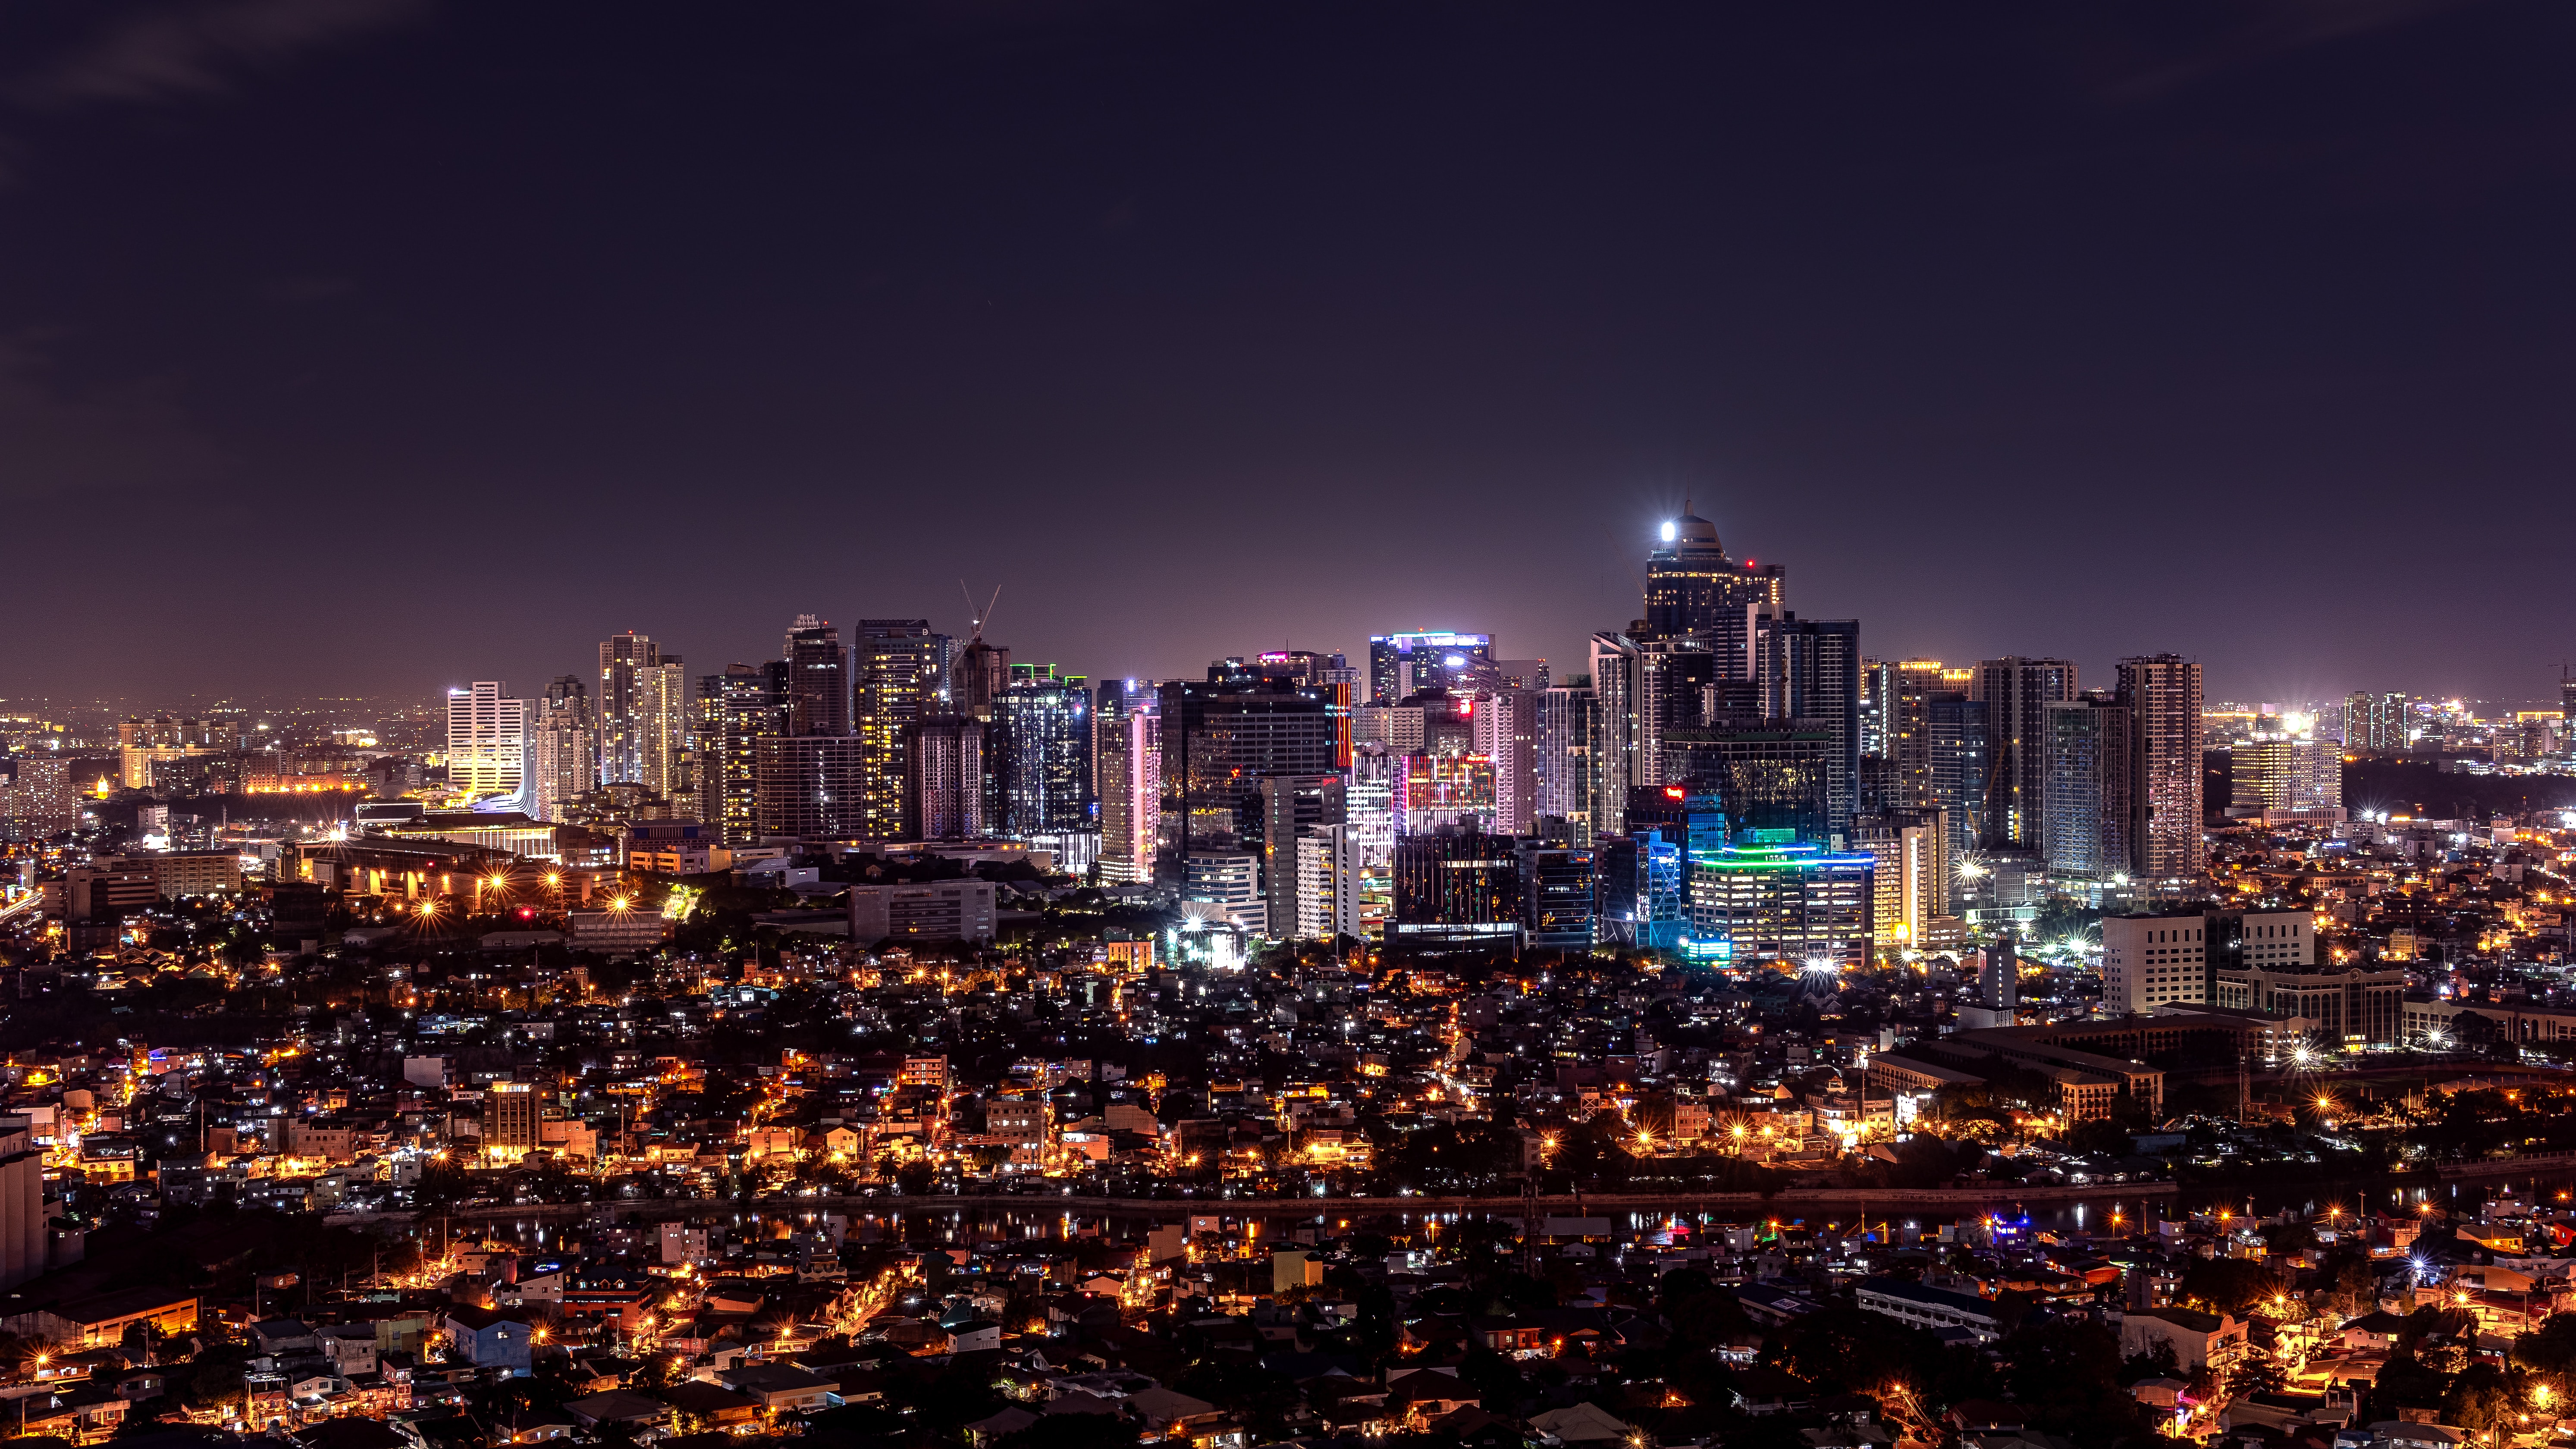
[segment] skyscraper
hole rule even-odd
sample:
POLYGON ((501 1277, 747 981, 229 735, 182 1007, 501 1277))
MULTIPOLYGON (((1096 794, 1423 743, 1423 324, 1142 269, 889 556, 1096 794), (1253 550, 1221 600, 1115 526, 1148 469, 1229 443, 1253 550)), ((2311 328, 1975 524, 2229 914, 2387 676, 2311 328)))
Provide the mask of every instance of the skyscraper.
POLYGON ((2116 695, 2132 712, 2137 770, 2132 799, 2141 819, 2132 831, 2136 872, 2147 879, 2170 882, 2198 876, 2203 868, 2204 797, 2200 748, 2203 704, 2202 671, 2200 663, 2170 653, 2120 660, 2116 695))
POLYGON ((1267 774, 1316 775, 1334 772, 1337 751, 1330 699, 1319 690, 1229 673, 1221 666, 1211 668, 1208 682, 1172 681, 1160 686, 1162 777, 1166 811, 1181 835, 1164 843, 1184 856, 1199 849, 1240 848, 1258 779, 1267 774))
POLYGON ((864 834, 873 839, 892 839, 905 832, 905 783, 907 776, 905 730, 919 720, 946 713, 952 639, 932 632, 926 619, 861 619, 853 645, 854 724, 862 744, 864 834))
POLYGON ((1799 620, 1792 612, 1763 612, 1756 615, 1754 673, 1765 719, 1823 729, 1833 742, 1827 763, 1824 844, 1846 834, 1857 807, 1861 734, 1859 710, 1862 665, 1856 621, 1799 620))
POLYGON ((1987 705, 1989 765, 1992 781, 1989 809, 1983 825, 1983 843, 1989 847, 2037 849, 2040 845, 2040 806, 2045 784, 2047 705, 2072 700, 2078 692, 2076 664, 2063 659, 2010 657, 1979 661, 1971 678, 1969 697, 1987 705))
POLYGON ((783 660, 786 667, 788 715, 786 733, 799 736, 838 736, 851 734, 851 696, 848 660, 836 627, 810 614, 798 615, 784 639, 783 660))
POLYGON ((905 835, 912 840, 976 839, 984 834, 984 726, 981 721, 954 715, 925 718, 906 728, 907 774, 905 797, 905 835))
POLYGON ((1689 875, 1690 936, 1683 949, 1694 956, 1745 963, 1777 959, 1829 970, 1857 969, 1868 964, 1874 929, 1874 857, 1867 853, 1831 852, 1815 844, 1787 842, 1758 831, 1748 839, 1713 850, 1693 849, 1689 875))
POLYGON ((1536 761, 1537 789, 1536 811, 1539 816, 1564 818, 1574 824, 1576 840, 1589 841, 1592 837, 1591 806, 1592 754, 1595 732, 1595 695, 1588 684, 1549 687, 1538 700, 1536 761))
POLYGON ((2232 809, 2324 810, 2341 807, 2341 747, 2333 743, 2283 734, 2271 734, 2235 744, 2230 750, 2232 809))
POLYGON ((1876 808, 1919 809, 1933 804, 1929 703, 1946 689, 1942 664, 1936 660, 1921 659, 1900 661, 1871 661, 1865 669, 1867 714, 1863 722, 1863 756, 1879 759, 1876 808))
POLYGON ((663 653, 654 664, 635 671, 634 686, 638 781, 666 801, 677 802, 694 791, 695 705, 680 655, 663 653))
POLYGON ((754 824, 758 835, 808 839, 848 839, 858 837, 863 826, 862 789, 864 775, 860 742, 854 737, 766 735, 751 739, 754 764, 754 824))
POLYGON ((447 751, 449 787, 470 803, 501 797, 522 808, 528 805, 526 701, 506 696, 505 685, 497 681, 476 681, 468 688, 447 691, 447 751))
POLYGON ((644 780, 644 731, 639 718, 642 674, 660 663, 659 651, 652 640, 631 630, 602 642, 599 651, 600 670, 597 697, 599 744, 596 754, 601 784, 637 782, 644 780))
MULTIPOLYGON (((1987 704, 1945 691, 1926 700, 1925 714, 1930 740, 1928 751, 1931 803, 1942 810, 1949 833, 1947 856, 1954 864, 1967 858, 1977 847, 1992 810, 1992 781, 1987 704)), ((1958 898, 1954 877, 1949 906, 1954 912, 1958 898)))
POLYGON ((1748 678, 1753 614, 1762 608, 1775 612, 1784 606, 1785 572, 1780 565, 1758 566, 1749 560, 1739 563, 1727 555, 1714 524, 1691 513, 1686 499, 1684 514, 1662 525, 1660 546, 1649 554, 1644 595, 1644 615, 1634 633, 1641 640, 1689 637, 1703 640, 1716 658, 1720 678, 1748 678))
MULTIPOLYGON (((1301 916, 1300 889, 1302 877, 1299 856, 1302 833, 1324 827, 1340 828, 1346 824, 1345 779, 1339 772, 1307 775, 1268 775, 1259 780, 1257 798, 1261 818, 1259 836, 1262 887, 1271 935, 1287 939, 1301 916)), ((1338 850, 1350 849, 1346 835, 1335 837, 1338 850)))
POLYGON ((1392 703, 1425 688, 1440 688, 1463 694, 1499 683, 1491 635, 1445 631, 1421 631, 1371 637, 1369 655, 1370 703, 1392 703))
POLYGON ((2134 733, 2131 712, 2111 691, 2085 691, 2076 700, 2048 704, 2040 844, 2051 878, 2102 883, 2128 874, 2136 849, 2129 835, 2133 824, 2134 733))
POLYGON ((1164 792, 1161 779, 1160 716, 1151 695, 1138 700, 1111 724, 1096 728, 1102 838, 1101 878, 1107 885, 1151 882, 1159 846, 1164 792))
POLYGON ((1636 767, 1635 677, 1638 654, 1637 644, 1624 633, 1595 633, 1588 642, 1588 659, 1594 695, 1591 799, 1595 834, 1617 835, 1626 833, 1624 813, 1630 787, 1641 782, 1636 767))
POLYGON ((2402 693, 2379 693, 2355 692, 2348 697, 2344 708, 2343 741, 2347 748, 2359 753, 2403 753, 2411 747, 2408 725, 2409 697, 2402 693))
POLYGON ((579 676, 565 675, 552 680, 541 698, 532 702, 537 713, 530 723, 530 761, 534 818, 559 822, 570 803, 599 785, 597 758, 598 733, 587 686, 579 676))
POLYGON ((1531 832, 1538 814, 1538 722, 1540 694, 1525 689, 1503 688, 1475 696, 1468 716, 1472 729, 1472 752, 1490 759, 1494 774, 1494 832, 1517 837, 1531 832))
MULTIPOLYGON (((700 682, 700 820, 719 827, 724 845, 731 847, 752 843, 762 832, 758 740, 790 734, 789 662, 770 661, 760 665, 732 663, 723 674, 704 676, 700 682)), ((772 779, 773 810, 788 810, 780 791, 797 789, 782 776, 772 779)), ((846 824, 847 808, 836 803, 834 835, 846 824)))
POLYGON ((1921 949, 1931 940, 1934 921, 1949 914, 1951 872, 1948 851, 1950 832, 1942 809, 1936 807, 1918 810, 1890 810, 1854 817, 1851 849, 1873 857, 1873 934, 1879 945, 1897 949, 1921 949))
MULTIPOLYGON (((1362 935, 1359 889, 1362 871, 1358 848, 1346 823, 1302 826, 1294 839, 1294 936, 1299 939, 1331 940, 1362 935)), ((1283 923, 1274 914, 1270 922, 1276 932, 1283 923)))
POLYGON ((993 718, 986 732, 987 822, 993 833, 1017 837, 1090 828, 1090 697, 1084 676, 1057 674, 1053 665, 1013 665, 1010 684, 992 701, 993 718))
POLYGON ((0 840, 28 840, 77 826, 79 818, 79 801, 72 783, 70 759, 47 751, 0 755, 0 840))

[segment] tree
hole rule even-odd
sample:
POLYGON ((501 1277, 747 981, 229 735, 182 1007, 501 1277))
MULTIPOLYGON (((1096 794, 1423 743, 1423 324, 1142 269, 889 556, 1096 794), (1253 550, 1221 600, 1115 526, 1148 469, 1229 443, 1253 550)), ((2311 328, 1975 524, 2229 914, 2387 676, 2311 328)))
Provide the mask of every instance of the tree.
POLYGON ((2258 1264, 2244 1259, 2216 1258, 2198 1261, 2187 1271, 2178 1289, 2184 1300, 2201 1304, 2215 1311, 2243 1316, 2259 1305, 2270 1301, 2281 1291, 2278 1282, 2258 1264))

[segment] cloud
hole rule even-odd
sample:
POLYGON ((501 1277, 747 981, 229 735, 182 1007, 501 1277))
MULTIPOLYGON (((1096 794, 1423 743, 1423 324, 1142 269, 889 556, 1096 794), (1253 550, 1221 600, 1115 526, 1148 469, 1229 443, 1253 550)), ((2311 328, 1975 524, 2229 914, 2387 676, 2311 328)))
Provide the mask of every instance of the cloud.
POLYGON ((156 4, 129 12, 8 85, 8 95, 25 105, 45 110, 102 104, 152 105, 225 96, 252 74, 278 68, 306 54, 413 22, 428 14, 428 0, 215 0, 211 3, 156 4))
POLYGON ((0 503, 17 503, 70 492, 154 490, 212 481, 221 469, 219 451, 152 387, 134 387, 108 392, 79 392, 62 385, 45 351, 26 338, 0 338, 0 503))

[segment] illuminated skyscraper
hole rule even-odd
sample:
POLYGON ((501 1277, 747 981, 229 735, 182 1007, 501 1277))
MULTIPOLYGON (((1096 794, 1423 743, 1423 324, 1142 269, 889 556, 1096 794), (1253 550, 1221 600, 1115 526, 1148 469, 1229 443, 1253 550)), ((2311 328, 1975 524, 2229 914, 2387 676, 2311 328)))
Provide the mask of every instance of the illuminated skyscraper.
POLYGON ((1801 620, 1789 612, 1763 613, 1756 616, 1754 672, 1763 716, 1768 720, 1823 729, 1832 742, 1827 762, 1824 844, 1846 835, 1857 804, 1861 734, 1859 708, 1862 662, 1856 621, 1801 620))
POLYGON ((1896 949, 1922 949, 1931 938, 1935 921, 1949 914, 1950 885, 1949 834, 1944 811, 1937 807, 1923 810, 1891 810, 1854 817, 1851 849, 1873 857, 1873 936, 1880 946, 1896 949))
POLYGON ((2125 876, 2133 866, 2135 809, 2132 797, 2135 740, 2131 711, 2110 692, 2089 690, 2072 701, 2049 704, 2046 715, 2046 758, 2041 811, 2041 850, 2052 879, 2101 883, 2125 876))
POLYGON ((1491 760, 1494 774, 1494 833, 1515 836, 1531 833, 1539 811, 1538 740, 1540 694, 1525 689, 1507 688, 1476 695, 1468 715, 1472 730, 1471 752, 1491 760))
POLYGON ((0 840, 29 840, 76 827, 79 819, 79 803, 71 779, 71 760, 50 752, 27 752, 0 756, 0 840))
POLYGON ((2357 692, 2349 695, 2344 708, 2343 741, 2347 748, 2358 753, 2403 753, 2411 747, 2409 727, 2409 696, 2402 693, 2376 693, 2357 692))
MULTIPOLYGON (((1926 700, 1925 713, 1930 740, 1928 753, 1932 804, 1942 810, 1949 832, 1948 857, 1953 863, 1964 860, 1977 849, 1992 808, 1988 708, 1983 702, 1945 691, 1926 700)), ((1954 883, 1950 904, 1954 911, 1958 900, 1954 883)))
MULTIPOLYGON (((1339 772, 1309 775, 1270 775, 1260 779, 1256 799, 1261 817, 1259 835, 1263 893, 1272 936, 1286 939, 1301 917, 1299 845, 1302 832, 1323 827, 1341 828, 1346 824, 1345 779, 1339 772)), ((1347 849, 1347 835, 1335 837, 1347 849)))
MULTIPOLYGON (((699 819, 720 828, 723 845, 733 847, 753 843, 761 833, 758 740, 787 735, 791 713, 789 664, 784 660, 759 664, 730 664, 722 675, 707 675, 700 680, 699 819)), ((781 776, 773 781, 773 789, 793 792, 798 788, 781 776)), ((836 826, 848 812, 843 806, 833 811, 836 826)), ((785 811, 791 807, 773 801, 774 810, 785 811)))
POLYGON ((1986 704, 1991 783, 1990 807, 1982 828, 1984 845, 2038 849, 2041 831, 2040 812, 2046 773, 2047 705, 2073 700, 2078 692, 2077 665, 2064 659, 2013 657, 1980 661, 1971 679, 1968 697, 1986 704))
POLYGON ((1323 690, 1229 673, 1222 665, 1211 667, 1208 681, 1169 681, 1160 687, 1162 778, 1166 811, 1179 835, 1162 843, 1185 858, 1199 849, 1229 850, 1241 847, 1259 777, 1270 774, 1319 775, 1336 770, 1337 742, 1332 700, 1323 690))
POLYGON ((2270 733, 2230 747, 2232 811, 2249 811, 2257 809, 2322 810, 2341 807, 2341 747, 2333 742, 2270 733))
POLYGON ((1753 614, 1762 608, 1776 612, 1784 605, 1785 571, 1780 565, 1758 566, 1749 560, 1739 563, 1727 555, 1714 524, 1689 512, 1687 499, 1684 514, 1662 525, 1660 544, 1648 557, 1643 616, 1635 632, 1640 641, 1688 637, 1704 640, 1717 659, 1718 678, 1748 679, 1753 614))
POLYGON ((861 745, 854 736, 768 736, 751 739, 754 763, 754 822, 757 835, 806 839, 857 839, 863 822, 861 745))
POLYGON ((1816 845, 1773 838, 1769 832, 1756 832, 1739 843, 1712 850, 1693 849, 1689 875, 1690 936, 1683 950, 1697 957, 1738 962, 1780 961, 1834 972, 1867 966, 1874 932, 1874 858, 1871 854, 1833 852, 1816 845))
POLYGON ((529 723, 533 818, 549 821, 562 821, 567 805, 599 786, 597 755, 598 734, 588 688, 579 676, 565 674, 550 682, 543 697, 530 702, 537 713, 529 723))
POLYGON ((1424 631, 1371 637, 1369 659, 1370 703, 1392 703, 1419 690, 1435 687, 1466 694, 1499 683, 1490 634, 1424 631))
POLYGON ((1591 831, 1595 695, 1588 684, 1549 687, 1539 698, 1537 734, 1537 814, 1565 819, 1575 824, 1575 840, 1590 841, 1591 831))
POLYGON ((2133 796, 2142 818, 2133 831, 2135 872, 2146 879, 2171 882, 2198 876, 2203 868, 2204 796, 2200 745, 2203 707, 2202 666, 2197 662, 2171 653, 2120 660, 2116 696, 2130 708, 2136 733, 2133 758, 2138 762, 2133 796))
POLYGON ((810 614, 798 615, 785 638, 782 656, 786 671, 788 715, 786 733, 799 736, 837 736, 851 734, 851 698, 848 659, 835 626, 810 614))
POLYGON ((987 823, 992 833, 1017 837, 1090 828, 1090 701, 1086 678, 1078 675, 1057 675, 1053 665, 1012 665, 1011 683, 992 700, 992 720, 986 731, 987 823))
POLYGON ((680 655, 662 654, 653 664, 635 670, 633 725, 637 750, 637 781, 667 801, 677 802, 693 791, 695 705, 680 655))
POLYGON ((446 740, 449 786, 469 803, 503 796, 521 809, 530 803, 523 798, 527 785, 526 701, 506 696, 504 684, 497 681, 475 681, 469 688, 448 690, 446 740))
POLYGON ((602 642, 599 651, 600 672, 596 702, 600 742, 596 754, 601 784, 644 781, 645 731, 641 721, 641 681, 645 673, 660 664, 660 651, 650 638, 630 631, 602 642))
POLYGON ((905 730, 920 720, 946 713, 953 639, 931 631, 925 619, 861 619, 853 646, 856 728, 862 743, 865 836, 888 841, 905 832, 905 782, 907 773, 905 730))
POLYGON ((1161 778, 1160 719, 1151 695, 1135 701, 1115 723, 1098 727, 1098 780, 1102 836, 1101 877, 1106 884, 1144 883, 1154 879, 1164 793, 1161 778))
POLYGON ((1625 834, 1624 810, 1631 786, 1642 783, 1638 773, 1635 693, 1638 647, 1625 633, 1605 632, 1590 636, 1588 657, 1594 695, 1591 798, 1595 833, 1613 835, 1625 834))

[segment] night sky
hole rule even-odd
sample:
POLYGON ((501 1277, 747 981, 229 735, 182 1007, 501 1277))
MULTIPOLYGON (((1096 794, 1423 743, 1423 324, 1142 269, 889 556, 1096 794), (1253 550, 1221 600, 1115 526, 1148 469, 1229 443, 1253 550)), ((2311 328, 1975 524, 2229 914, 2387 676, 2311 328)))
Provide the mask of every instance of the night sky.
POLYGON ((2576 9, 2563 4, 2033 5, 435 5, 422 0, 65 1, 0 9, 0 528, 8 585, 0 695, 415 694, 494 676, 529 694, 633 627, 707 668, 770 657, 790 616, 920 615, 963 633, 960 581, 1002 595, 990 638, 1070 671, 1170 675, 1265 646, 1360 650, 1371 631, 1490 629, 1504 654, 1576 662, 1586 633, 1631 619, 1652 528, 1690 495, 1737 555, 1784 563, 1801 614, 1859 618, 1872 655, 2068 654, 2103 682, 2119 654, 2174 648, 2206 660, 2211 697, 2294 699, 2363 687, 2537 698, 2576 651, 2576 428, 2576 9))

